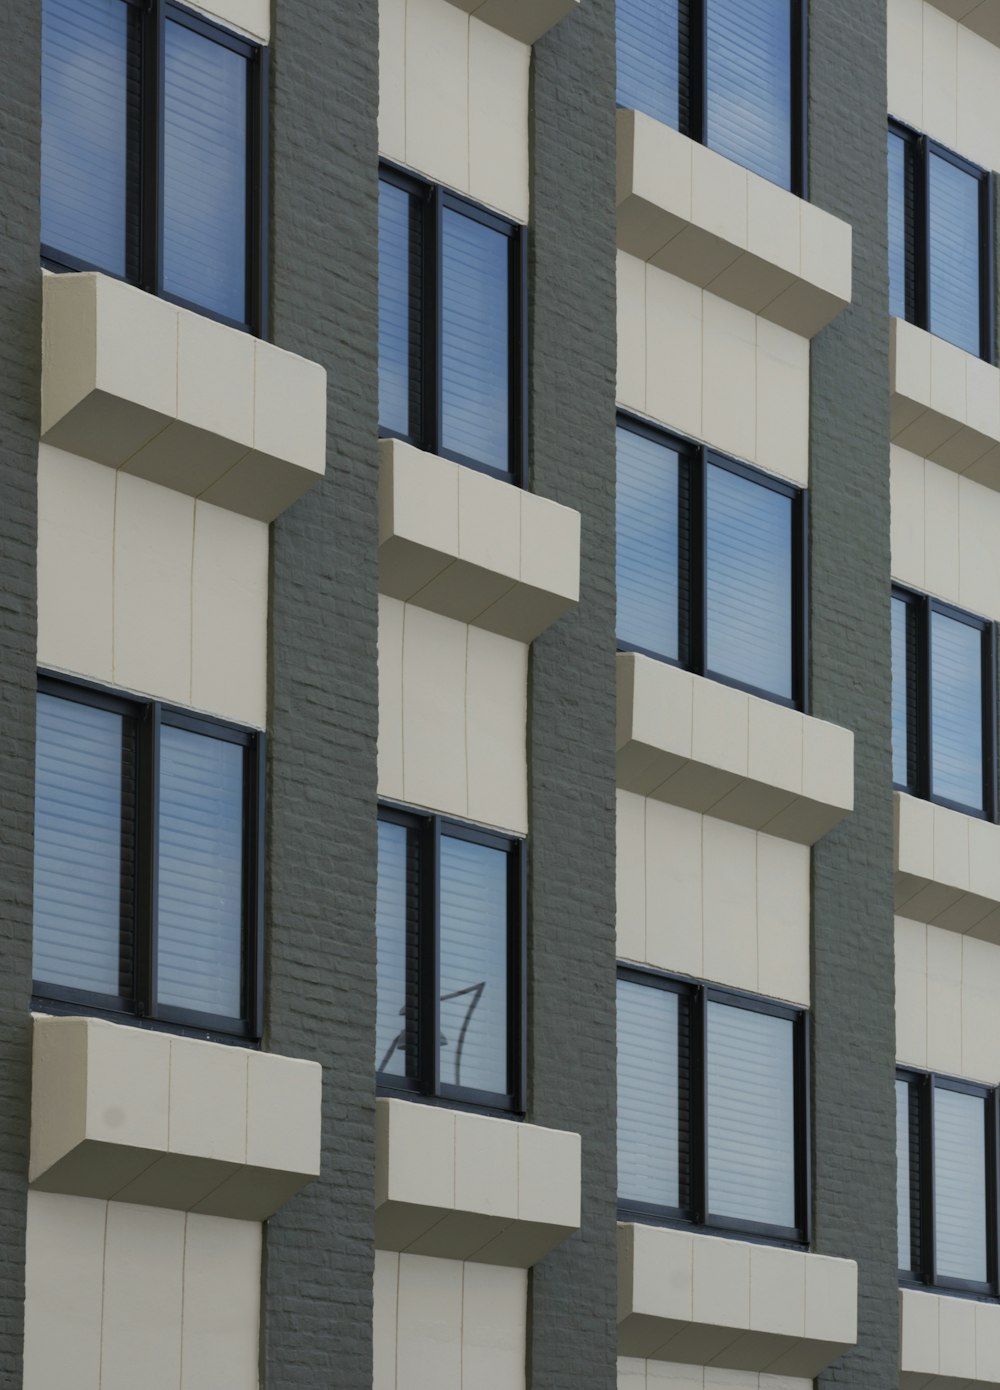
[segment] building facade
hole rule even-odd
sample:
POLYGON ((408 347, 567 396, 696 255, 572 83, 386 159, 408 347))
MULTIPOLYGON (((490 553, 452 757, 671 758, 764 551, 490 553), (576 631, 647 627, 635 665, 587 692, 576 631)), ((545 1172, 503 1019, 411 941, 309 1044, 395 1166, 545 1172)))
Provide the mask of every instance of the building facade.
POLYGON ((1000 441, 994 167, 1000 168, 1000 0, 15 0, 7 0, 0 58, 0 1107, 0 1385, 35 1390, 565 1390, 953 1389, 1000 1385, 1000 797, 997 775, 1000 441))

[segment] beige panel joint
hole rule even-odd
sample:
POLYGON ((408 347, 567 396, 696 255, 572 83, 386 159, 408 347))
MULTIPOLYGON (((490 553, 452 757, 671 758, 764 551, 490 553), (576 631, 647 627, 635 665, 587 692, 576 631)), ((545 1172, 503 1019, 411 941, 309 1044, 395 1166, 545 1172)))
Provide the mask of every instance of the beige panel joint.
POLYGON ((448 0, 457 8, 477 19, 526 44, 532 44, 579 7, 580 0, 448 0))

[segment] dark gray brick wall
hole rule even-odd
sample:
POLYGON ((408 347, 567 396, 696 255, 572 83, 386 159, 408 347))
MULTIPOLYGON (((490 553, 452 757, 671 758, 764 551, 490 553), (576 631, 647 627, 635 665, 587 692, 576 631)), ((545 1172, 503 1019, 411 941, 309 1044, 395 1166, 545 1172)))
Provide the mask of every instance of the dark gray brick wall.
POLYGON ((812 201, 853 224, 854 233, 853 306, 813 341, 811 377, 811 661, 813 713, 855 731, 855 813, 813 853, 814 1183, 815 1250, 858 1260, 860 1276, 859 1347, 819 1379, 821 1385, 887 1390, 898 1385, 898 1349, 895 1203, 893 922, 890 725, 888 355, 886 228, 885 0, 825 0, 810 6, 810 173, 812 201))
POLYGON ((583 1230, 532 1271, 529 1316, 529 1384, 536 1390, 613 1390, 616 1378, 615 1133, 614 586, 615 235, 614 230, 614 9, 612 0, 588 0, 535 47, 531 91, 531 465, 534 490, 580 510, 583 520, 580 607, 532 644, 529 699, 530 819, 530 1121, 583 1134, 583 1230))
POLYGON ((374 1163, 374 927, 376 832, 377 614, 376 450, 377 6, 367 0, 282 0, 274 6, 271 102, 272 160, 272 329, 277 344, 323 364, 329 375, 327 479, 272 525, 271 542, 267 1024, 265 1045, 274 1051, 321 1061, 325 1071, 322 1177, 270 1222, 266 1234, 262 1366, 270 1390, 337 1386, 339 1390, 370 1390, 374 1163))
POLYGON ((0 354, 0 748, 0 1142, 0 1384, 13 1387, 21 1384, 27 1157, 30 1104, 30 1027, 34 750, 34 711, 36 676, 36 487, 41 375, 41 277, 39 268, 40 6, 37 0, 9 0, 3 11, 3 41, 0 52, 0 354))

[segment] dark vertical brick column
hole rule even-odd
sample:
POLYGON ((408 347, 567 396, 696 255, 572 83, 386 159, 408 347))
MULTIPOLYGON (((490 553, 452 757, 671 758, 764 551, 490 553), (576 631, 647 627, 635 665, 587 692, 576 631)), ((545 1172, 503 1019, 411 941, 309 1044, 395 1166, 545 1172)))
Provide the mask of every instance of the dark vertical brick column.
POLYGON ((812 201, 853 224, 854 235, 853 306, 813 341, 811 380, 811 653, 813 713, 855 731, 855 812, 813 852, 814 1182, 815 1250, 857 1260, 860 1274, 859 1346, 820 1379, 820 1384, 885 1390, 898 1385, 898 1328, 896 1259, 892 819, 891 815, 889 433, 886 220, 886 24, 884 0, 827 0, 810 5, 810 177, 812 201))
POLYGON ((531 463, 533 489, 582 513, 582 567, 580 607, 533 643, 529 690, 530 880, 529 1120, 538 1124, 577 1131, 583 1136, 583 1227, 579 1234, 534 1268, 531 1279, 528 1383, 536 1390, 612 1390, 616 1382, 615 897, 615 778, 614 565, 615 245, 614 8, 612 0, 588 0, 534 47, 531 92, 531 253, 530 257, 531 463))
POLYGON ((275 0, 271 59, 271 271, 272 335, 277 344, 321 363, 329 373, 327 478, 272 525, 271 544, 266 1047, 323 1063, 324 1073, 323 1176, 267 1225, 263 1303, 263 1367, 270 1390, 337 1386, 339 1390, 371 1390, 371 1276, 373 1259, 377 630, 376 442, 377 438, 377 6, 367 0, 275 0))
POLYGON ((0 1384, 13 1387, 21 1384, 24 1282, 24 1246, 30 1100, 30 1024, 34 771, 34 719, 37 644, 36 631, 37 464, 40 411, 41 345, 41 275, 39 266, 40 6, 37 0, 8 0, 3 11, 3 42, 0 46, 0 429, 0 809, 0 1309, 0 1384))

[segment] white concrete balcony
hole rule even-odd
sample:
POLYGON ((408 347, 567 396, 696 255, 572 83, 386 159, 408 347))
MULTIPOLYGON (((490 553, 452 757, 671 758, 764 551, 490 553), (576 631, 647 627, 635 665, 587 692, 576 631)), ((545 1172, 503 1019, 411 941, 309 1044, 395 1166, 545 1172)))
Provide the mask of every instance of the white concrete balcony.
POLYGON ((902 793, 894 794, 895 910, 900 916, 1000 944, 1000 826, 902 793))
POLYGON ((1000 1306, 903 1288, 900 1292, 900 1390, 995 1390, 1000 1384, 1000 1306))
POLYGON ((842 221, 641 112, 621 109, 618 113, 618 248, 810 339, 850 304, 852 289, 852 228, 842 221))
POLYGON ((578 7, 581 0, 448 0, 457 8, 477 19, 526 44, 532 44, 578 7))

